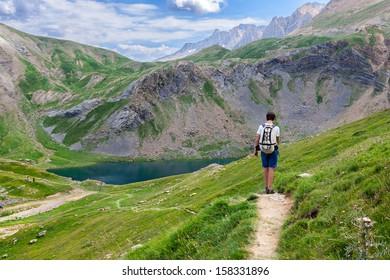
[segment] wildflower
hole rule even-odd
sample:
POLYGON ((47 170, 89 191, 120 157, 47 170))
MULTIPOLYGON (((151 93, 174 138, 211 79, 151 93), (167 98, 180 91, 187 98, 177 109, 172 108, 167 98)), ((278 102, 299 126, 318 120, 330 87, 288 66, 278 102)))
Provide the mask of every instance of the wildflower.
POLYGON ((370 218, 366 217, 363 217, 362 220, 364 224, 365 227, 369 228, 373 226, 373 224, 370 218))

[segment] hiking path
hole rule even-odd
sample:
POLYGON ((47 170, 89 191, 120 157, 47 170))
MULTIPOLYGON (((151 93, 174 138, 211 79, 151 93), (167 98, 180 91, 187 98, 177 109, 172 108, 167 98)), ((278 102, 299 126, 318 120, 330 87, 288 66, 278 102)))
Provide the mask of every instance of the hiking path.
POLYGON ((286 219, 288 218, 289 212, 293 204, 293 199, 282 194, 274 193, 276 194, 265 194, 259 195, 257 202, 258 214, 259 218, 254 242, 248 250, 250 253, 249 259, 256 260, 268 260, 277 259, 277 252, 276 252, 278 245, 281 229, 286 219))

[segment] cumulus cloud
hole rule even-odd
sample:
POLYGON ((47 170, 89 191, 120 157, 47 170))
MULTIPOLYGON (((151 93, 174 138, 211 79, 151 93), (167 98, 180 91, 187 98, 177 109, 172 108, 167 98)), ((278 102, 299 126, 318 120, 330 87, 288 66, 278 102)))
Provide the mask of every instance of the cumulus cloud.
POLYGON ((150 47, 138 44, 118 44, 119 52, 120 52, 131 58, 141 61, 152 61, 167 55, 169 55, 177 51, 178 49, 179 48, 174 48, 161 44, 160 46, 154 47, 150 47))
POLYGON ((225 3, 225 0, 170 0, 171 5, 177 9, 186 10, 200 14, 209 13, 215 13, 220 12, 222 8, 225 3))
POLYGON ((3 0, 1 1, 0 2, 0 19, 17 19, 22 20, 26 19, 31 15, 39 13, 41 8, 42 8, 41 4, 41 0, 28 0, 30 1, 22 0, 3 0))

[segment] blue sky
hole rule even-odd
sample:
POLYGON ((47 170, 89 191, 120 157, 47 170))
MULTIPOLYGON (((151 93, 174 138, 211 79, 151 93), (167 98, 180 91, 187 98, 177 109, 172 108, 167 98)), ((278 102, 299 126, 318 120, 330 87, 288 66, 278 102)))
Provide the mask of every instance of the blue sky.
MULTIPOLYGON (((0 22, 31 34, 65 39, 114 50, 126 56, 139 61, 150 61, 172 53, 179 49, 187 42, 195 42, 210 36, 216 27, 222 30, 228 30, 242 23, 265 25, 275 16, 290 16, 298 7, 310 1, 306 0, 146 0, 28 0, 0 0, 0 22)), ((316 0, 320 3, 328 3, 328 0, 316 0)))

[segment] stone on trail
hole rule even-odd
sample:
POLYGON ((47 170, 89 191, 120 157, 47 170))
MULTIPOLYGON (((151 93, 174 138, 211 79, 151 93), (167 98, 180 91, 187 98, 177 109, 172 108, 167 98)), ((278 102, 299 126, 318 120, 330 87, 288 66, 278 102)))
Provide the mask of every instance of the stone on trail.
POLYGON ((35 239, 33 239, 29 241, 29 244, 33 244, 37 242, 39 240, 35 239))
POLYGON ((143 246, 143 244, 138 244, 132 247, 131 246, 131 250, 135 250, 143 246))
POLYGON ((296 176, 302 178, 307 178, 312 177, 312 175, 308 173, 303 173, 296 176))

